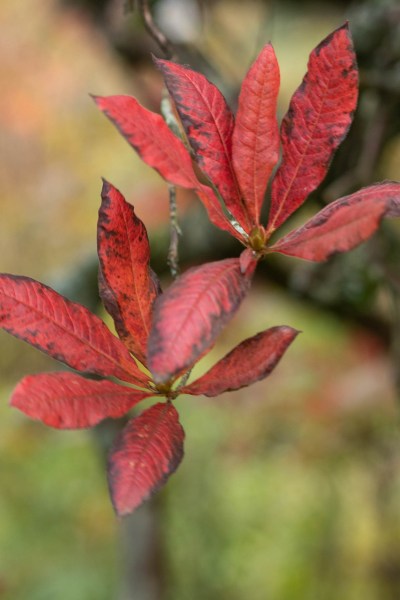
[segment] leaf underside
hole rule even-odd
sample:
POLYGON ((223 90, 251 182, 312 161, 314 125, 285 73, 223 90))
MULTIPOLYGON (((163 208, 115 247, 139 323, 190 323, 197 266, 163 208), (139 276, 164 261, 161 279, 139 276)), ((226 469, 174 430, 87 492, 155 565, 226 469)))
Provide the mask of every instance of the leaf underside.
POLYGON ((150 248, 145 226, 135 214, 133 207, 127 203, 121 193, 108 182, 103 183, 102 202, 99 212, 97 241, 100 266, 100 294, 106 308, 114 320, 117 332, 129 349, 142 363, 146 364, 147 341, 150 329, 153 302, 160 292, 160 287, 157 277, 150 268, 150 248))
POLYGON ((358 72, 351 37, 346 23, 331 34, 316 47, 310 56, 307 73, 302 83, 295 93, 281 127, 281 137, 283 154, 282 162, 272 183, 271 204, 268 226, 269 232, 277 229, 304 201, 308 196, 323 180, 334 152, 345 136, 350 126, 357 101, 358 87, 358 72))
POLYGON ((286 326, 276 326, 245 340, 230 352, 202 377, 182 389, 181 392, 196 395, 205 395, 211 397, 217 396, 221 393, 240 389, 264 378, 269 375, 278 363, 282 356, 298 334, 293 328, 286 326))
POLYGON ((239 259, 234 258, 210 263, 190 269, 175 281, 165 293, 156 300, 154 308, 153 328, 149 338, 148 355, 148 363, 155 382, 162 383, 174 378, 197 361, 214 343, 216 338, 222 329, 234 315, 250 287, 251 273, 242 274, 239 259))
POLYGON ((92 373, 104 376, 113 376, 140 386, 147 386, 148 379, 139 369, 120 340, 113 336, 102 321, 81 305, 70 301, 47 286, 27 277, 2 274, 0 278, 0 326, 9 333, 25 341, 54 358, 79 371, 92 373))
POLYGON ((118 418, 122 416, 135 405, 150 394, 108 381, 97 381, 86 379, 74 373, 44 373, 25 377, 19 382, 12 395, 10 403, 31 418, 42 421, 46 425, 60 429, 74 429, 92 427, 105 418, 118 418))
POLYGON ((280 140, 276 112, 280 79, 279 68, 272 44, 267 44, 263 49, 245 77, 241 89, 232 143, 232 154, 235 171, 249 216, 254 227, 260 223, 260 213, 268 181, 278 160, 280 140))
POLYGON ((394 198, 400 198, 400 184, 389 182, 363 188, 355 193, 339 199, 328 205, 301 227, 294 230, 279 240, 270 250, 288 255, 313 261, 324 261, 335 253, 348 251, 369 238, 377 229, 381 219, 387 212, 394 198))
POLYGON ((146 410, 137 417, 131 420, 118 437, 110 453, 108 468, 108 477, 111 496, 114 507, 118 515, 122 516, 130 513, 144 501, 148 499, 159 489, 164 485, 168 478, 177 468, 182 460, 183 454, 184 431, 179 422, 179 417, 177 411, 171 403, 159 403, 146 410))
POLYGON ((245 230, 249 231, 250 223, 241 196, 232 162, 232 136, 234 128, 234 117, 223 96, 216 86, 207 80, 203 75, 183 66, 161 59, 154 59, 163 74, 166 85, 174 101, 197 162, 201 169, 216 186, 230 212, 245 230))

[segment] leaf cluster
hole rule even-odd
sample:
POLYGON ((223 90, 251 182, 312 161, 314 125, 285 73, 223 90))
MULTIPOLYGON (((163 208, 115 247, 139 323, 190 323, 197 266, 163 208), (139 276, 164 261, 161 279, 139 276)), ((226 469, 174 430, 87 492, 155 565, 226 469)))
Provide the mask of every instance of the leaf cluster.
POLYGON ((197 380, 188 383, 191 369, 214 344, 220 332, 233 317, 248 292, 257 263, 274 252, 314 261, 324 261, 335 253, 350 250, 372 235, 384 216, 400 216, 400 183, 382 182, 333 201, 303 225, 271 243, 271 237, 322 182, 333 154, 349 129, 357 103, 358 71, 347 23, 328 36, 311 53, 307 72, 279 128, 276 116, 280 74, 272 44, 265 45, 243 81, 235 118, 220 91, 201 74, 169 61, 154 59, 162 72, 177 115, 172 129, 160 115, 150 112, 130 96, 95 97, 96 103, 148 165, 156 169, 170 184, 195 190, 214 225, 238 239, 245 248, 240 256, 190 268, 163 293, 157 276, 150 267, 150 249, 146 229, 133 207, 111 183, 104 181, 97 230, 99 266, 99 290, 104 306, 113 319, 118 338, 112 334, 98 317, 42 284, 26 277, 0 275, 0 326, 77 371, 97 375, 102 380, 91 380, 73 372, 47 373, 25 377, 16 387, 10 402, 29 416, 55 428, 81 428, 94 426, 103 419, 121 417, 145 398, 154 397, 157 403, 130 420, 116 440, 109 456, 108 477, 113 506, 120 516, 131 512, 160 487, 178 467, 183 455, 184 432, 173 402, 179 394, 214 396, 249 385, 269 375, 299 332, 288 326, 275 326, 243 341, 197 380), (260 221, 267 187, 271 190, 269 217, 265 225, 260 221))

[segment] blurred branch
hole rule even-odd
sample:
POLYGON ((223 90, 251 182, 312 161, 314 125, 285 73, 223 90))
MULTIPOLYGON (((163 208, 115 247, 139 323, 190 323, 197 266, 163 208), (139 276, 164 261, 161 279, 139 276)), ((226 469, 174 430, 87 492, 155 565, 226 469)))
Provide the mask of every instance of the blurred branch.
POLYGON ((168 59, 175 60, 176 58, 174 47, 172 43, 160 29, 155 22, 152 13, 150 9, 148 0, 138 0, 139 10, 141 14, 146 28, 148 32, 158 45, 168 59))
POLYGON ((179 235, 181 235, 181 231, 178 223, 177 214, 176 191, 175 186, 169 185, 169 199, 170 221, 170 242, 167 261, 172 275, 175 279, 179 274, 179 251, 178 247, 179 241, 179 235))

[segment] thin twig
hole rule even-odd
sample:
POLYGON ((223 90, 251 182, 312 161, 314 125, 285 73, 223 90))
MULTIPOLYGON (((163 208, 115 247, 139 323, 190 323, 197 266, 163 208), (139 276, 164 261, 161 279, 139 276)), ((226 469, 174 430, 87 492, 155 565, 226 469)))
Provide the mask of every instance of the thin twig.
MULTIPOLYGON (((177 217, 176 190, 175 186, 169 186, 170 231, 170 242, 167 261, 172 275, 175 279, 179 273, 179 250, 178 250, 180 230, 177 217)), ((138 0, 138 6, 146 28, 148 32, 158 45, 167 58, 171 60, 176 60, 176 54, 172 43, 160 29, 156 24, 149 6, 148 0, 138 0)), ((167 120, 167 124, 170 125, 167 120)))
POLYGON ((175 279, 179 274, 179 235, 181 235, 181 231, 178 222, 177 215, 176 192, 175 186, 169 185, 169 198, 170 220, 170 242, 167 261, 172 275, 175 279))
POLYGON ((144 23, 147 30, 150 35, 156 42, 162 51, 168 59, 173 60, 176 58, 173 44, 159 28, 154 21, 153 16, 150 9, 148 0, 138 0, 139 10, 143 18, 144 23))

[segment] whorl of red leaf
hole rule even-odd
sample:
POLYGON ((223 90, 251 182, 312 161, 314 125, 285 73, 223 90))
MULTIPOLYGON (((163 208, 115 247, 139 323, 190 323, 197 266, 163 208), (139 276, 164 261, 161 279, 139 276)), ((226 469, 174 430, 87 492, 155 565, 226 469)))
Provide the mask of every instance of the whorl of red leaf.
POLYGON ((358 72, 350 33, 346 24, 332 33, 318 45, 310 55, 307 74, 291 100, 288 112, 282 121, 281 134, 283 150, 282 162, 273 181, 270 213, 268 227, 270 231, 279 227, 304 201, 307 197, 323 180, 334 152, 344 138, 350 126, 357 101, 358 87, 358 72))
POLYGON ((81 305, 70 301, 50 288, 32 279, 26 277, 3 274, 0 277, 0 326, 12 335, 22 339, 56 359, 79 371, 94 373, 103 376, 113 376, 140 386, 147 386, 148 379, 139 369, 120 340, 113 336, 101 320, 81 305))
POLYGON ((324 261, 335 253, 348 251, 367 239, 375 232, 379 225, 381 218, 385 215, 396 188, 399 197, 400 184, 394 184, 389 182, 364 188, 355 193, 339 199, 328 205, 301 227, 290 232, 271 247, 272 251, 313 261, 324 261))
POLYGON ((105 418, 118 418, 122 416, 135 405, 150 394, 145 392, 122 386, 106 380, 100 381, 89 380, 73 373, 59 372, 61 373, 46 373, 28 376, 23 378, 16 387, 11 398, 11 405, 17 408, 33 419, 39 420, 51 427, 62 429, 74 429, 92 427, 105 418))
POLYGON ((98 253, 101 269, 100 292, 104 305, 114 320, 117 332, 129 349, 142 363, 146 364, 147 341, 151 325, 151 318, 153 302, 160 292, 160 287, 157 277, 150 267, 150 249, 146 229, 143 223, 135 214, 133 206, 127 203, 121 193, 108 182, 103 182, 102 203, 99 211, 98 230, 98 253))
POLYGON ((158 403, 145 411, 137 417, 131 420, 118 437, 111 451, 109 459, 108 475, 111 497, 115 510, 120 517, 131 512, 163 486, 168 478, 177 468, 182 460, 183 454, 184 431, 179 422, 178 414, 172 403, 158 403))
POLYGON ((280 79, 279 68, 272 44, 267 44, 263 49, 245 77, 241 89, 235 126, 233 134, 232 154, 235 171, 252 225, 259 225, 261 209, 267 184, 279 157, 279 132, 276 114, 280 79))
POLYGON ((168 89, 173 99, 190 143, 200 167, 218 189, 228 209, 244 229, 248 232, 250 227, 248 217, 241 196, 232 162, 232 137, 234 126, 234 117, 223 96, 216 86, 207 80, 205 76, 190 69, 169 61, 155 58, 155 62, 162 72, 168 89))
POLYGON ((189 270, 175 281, 165 293, 156 300, 154 308, 153 328, 149 338, 148 353, 148 363, 155 382, 162 383, 174 378, 198 360, 214 343, 217 336, 235 313, 249 288, 254 265, 250 265, 249 272, 242 274, 239 259, 233 258, 206 264, 189 270))
POLYGON ((249 385, 268 376, 278 363, 282 356, 299 332, 288 326, 276 326, 245 340, 229 353, 204 375, 189 385, 181 389, 181 393, 186 393, 196 395, 205 395, 211 397, 217 396, 224 392, 236 390, 249 385))

